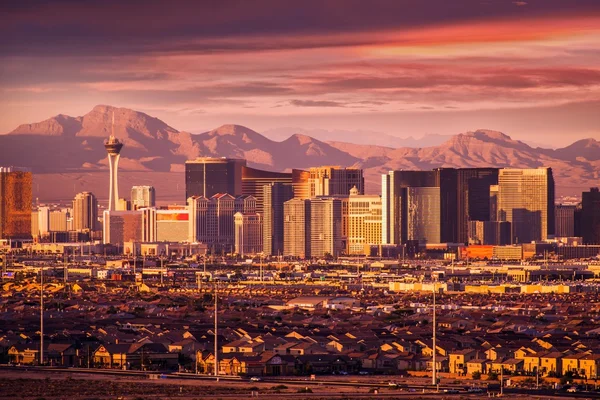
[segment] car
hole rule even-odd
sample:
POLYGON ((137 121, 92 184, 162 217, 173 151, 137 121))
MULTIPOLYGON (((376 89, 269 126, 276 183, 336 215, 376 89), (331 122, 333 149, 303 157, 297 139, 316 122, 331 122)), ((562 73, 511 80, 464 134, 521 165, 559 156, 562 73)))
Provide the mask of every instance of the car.
POLYGON ((367 371, 359 371, 359 375, 369 375, 369 372, 367 371))
POLYGON ((483 389, 479 387, 470 387, 466 390, 470 393, 479 393, 483 392, 483 389))
POLYGON ((397 388, 398 386, 398 384, 394 382, 391 382, 391 380, 388 384, 389 387, 397 388))
POLYGON ((263 380, 261 378, 257 376, 254 376, 249 379, 253 382, 258 382, 263 380))
POLYGON ((446 389, 442 392, 449 394, 455 394, 459 393, 459 390, 455 389, 446 389))

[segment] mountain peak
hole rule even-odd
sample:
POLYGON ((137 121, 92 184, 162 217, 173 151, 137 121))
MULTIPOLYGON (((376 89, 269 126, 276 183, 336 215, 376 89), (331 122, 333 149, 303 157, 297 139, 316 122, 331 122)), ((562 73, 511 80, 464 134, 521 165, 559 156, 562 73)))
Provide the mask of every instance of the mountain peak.
POLYGON ((478 129, 475 131, 470 131, 465 134, 465 136, 475 137, 481 140, 491 139, 494 140, 508 141, 512 141, 511 137, 501 132, 487 129, 478 129))

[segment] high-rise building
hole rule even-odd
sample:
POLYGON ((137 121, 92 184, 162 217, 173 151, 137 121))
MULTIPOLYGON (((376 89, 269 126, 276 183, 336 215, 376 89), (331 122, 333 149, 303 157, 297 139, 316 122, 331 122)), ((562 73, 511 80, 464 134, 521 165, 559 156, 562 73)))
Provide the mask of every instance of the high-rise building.
POLYGON ((194 197, 188 198, 188 204, 190 216, 189 231, 189 242, 198 242, 207 244, 209 249, 215 252, 232 252, 234 248, 234 214, 238 212, 245 213, 256 213, 256 199, 252 196, 241 196, 235 197, 228 194, 215 194, 209 199, 203 196, 194 197))
POLYGON ((407 240, 418 241, 423 244, 432 243, 440 243, 441 233, 440 187, 408 187, 406 191, 407 217, 407 240))
POLYGON ((277 183, 289 185, 293 193, 293 197, 303 198, 307 198, 308 186, 308 179, 309 173, 306 171, 295 169, 290 173, 266 171, 244 166, 242 169, 242 195, 247 195, 255 197, 257 201, 257 212, 263 215, 263 209, 264 205, 267 200, 263 198, 263 186, 277 183))
POLYGON ((497 185, 491 185, 489 191, 489 211, 490 209, 489 220, 492 221, 497 221, 499 220, 498 209, 498 204, 499 186, 497 185))
POLYGON ((33 238, 40 236, 39 221, 38 214, 39 214, 38 210, 36 210, 31 212, 31 234, 33 238))
POLYGON ((473 220, 482 221, 486 221, 490 220, 490 186, 498 185, 499 168, 461 168, 456 170, 457 174, 457 225, 456 242, 461 243, 468 243, 468 221, 473 220))
POLYGON ((38 236, 47 236, 50 231, 50 208, 47 206, 40 206, 37 213, 38 223, 38 236))
POLYGON ((600 244, 600 191, 597 187, 589 189, 590 191, 582 193, 581 222, 581 232, 584 244, 600 244))
POLYGON ((144 213, 141 211, 113 211, 105 210, 103 214, 103 242, 106 244, 111 244, 119 246, 123 246, 123 242, 140 242, 144 241, 144 213))
POLYGON ((403 244, 408 240, 407 231, 407 200, 406 189, 410 187, 434 187, 439 186, 438 172, 434 171, 391 171, 387 174, 382 175, 382 240, 383 244, 403 244))
POLYGON ((131 211, 132 209, 131 202, 125 198, 119 198, 117 201, 117 211, 131 211))
POLYGON ((32 211, 32 173, 23 168, 7 167, 0 167, 0 239, 27 239, 31 238, 31 231, 32 225, 31 221, 32 211))
POLYGON ((498 220, 511 222, 512 236, 513 243, 527 243, 533 241, 547 240, 549 236, 554 235, 554 181, 551 168, 523 169, 505 169, 499 170, 498 195, 498 220))
POLYGON ((311 257, 324 257, 328 256, 337 257, 341 255, 344 250, 344 246, 342 238, 342 200, 331 197, 319 197, 310 199, 310 243, 311 257))
POLYGON ((50 211, 50 215, 49 230, 52 232, 64 232, 69 230, 67 225, 67 221, 71 218, 72 209, 68 209, 54 210, 50 211))
POLYGON ((311 203, 309 199, 294 198, 284 203, 284 236, 284 246, 283 255, 288 257, 311 258, 311 234, 310 230, 311 214, 311 203))
POLYGON ((95 231, 98 223, 98 207, 97 200, 93 193, 89 192, 81 192, 76 195, 73 201, 73 230, 78 231, 95 231))
POLYGON ((114 135, 114 113, 113 111, 112 120, 112 133, 104 145, 108 155, 109 171, 110 175, 109 186, 109 198, 108 211, 117 211, 117 200, 119 199, 118 190, 118 164, 120 156, 120 152, 122 149, 123 145, 114 135))
POLYGON ((371 245, 378 245, 382 243, 382 204, 380 195, 360 195, 357 189, 353 188, 350 192, 348 199, 348 231, 346 240, 347 246, 347 253, 356 255, 361 254, 366 254, 366 246, 371 245))
POLYGON ((185 242, 188 240, 189 232, 189 214, 188 210, 155 210, 156 234, 156 241, 167 242, 185 242))
POLYGON ((155 207, 155 201, 156 203, 155 194, 155 188, 152 186, 133 186, 131 190, 131 207, 134 211, 140 208, 155 207))
POLYGON ((262 238, 264 255, 279 255, 283 253, 284 241, 284 203, 294 197, 293 188, 290 184, 286 184, 278 182, 263 186, 263 192, 261 197, 264 201, 263 210, 263 240, 262 238))
POLYGON ((575 217, 576 205, 571 205, 557 204, 555 207, 555 237, 572 237, 576 235, 574 235, 575 223, 575 217))
POLYGON ((262 232, 263 228, 263 224, 261 215, 257 213, 245 213, 237 212, 234 216, 234 224, 235 228, 234 243, 235 252, 241 256, 261 254, 263 250, 263 236, 262 232))
POLYGON ((309 186, 310 188, 310 197, 313 198, 319 196, 326 196, 347 195, 353 187, 357 188, 360 194, 364 194, 364 183, 363 170, 356 168, 345 168, 337 166, 323 166, 310 168, 309 186))
POLYGON ((246 166, 246 160, 240 159, 236 159, 205 157, 201 157, 194 160, 188 160, 185 164, 186 194, 186 199, 195 196, 202 196, 209 198, 219 193, 226 193, 235 196, 242 195, 242 167, 246 166))
POLYGON ((511 242, 511 231, 509 222, 491 221, 469 221, 469 244, 484 245, 509 245, 511 242))

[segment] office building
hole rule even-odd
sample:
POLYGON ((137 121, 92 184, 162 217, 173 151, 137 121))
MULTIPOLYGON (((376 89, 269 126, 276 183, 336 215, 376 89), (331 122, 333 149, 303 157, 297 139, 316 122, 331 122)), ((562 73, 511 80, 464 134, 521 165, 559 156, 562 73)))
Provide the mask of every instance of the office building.
POLYGON ((40 236, 39 222, 38 213, 39 215, 38 210, 36 210, 31 212, 31 236, 34 238, 40 236))
POLYGON ((261 215, 257 213, 245 213, 237 212, 234 216, 234 224, 235 230, 234 239, 235 245, 234 243, 235 252, 243 257, 249 255, 254 255, 262 253, 263 249, 263 223, 261 215))
POLYGON ((118 165, 120 157, 120 153, 124 145, 114 136, 114 113, 113 111, 112 120, 112 133, 104 145, 108 155, 109 171, 110 175, 109 184, 109 198, 108 211, 117 211, 117 202, 119 198, 118 187, 118 165))
POLYGON ((551 168, 523 169, 507 169, 499 170, 498 189, 498 220, 511 222, 512 236, 512 243, 527 243, 533 241, 544 241, 554 234, 554 181, 551 168))
POLYGON ((509 222, 491 221, 469 221, 469 228, 468 232, 469 236, 468 243, 478 245, 509 245, 511 242, 511 230, 509 222))
POLYGON ((98 207, 97 200, 93 193, 89 192, 83 192, 76 195, 73 201, 73 230, 78 231, 95 231, 97 226, 98 216, 98 207))
POLYGON ((348 231, 346 239, 347 251, 348 255, 354 255, 365 254, 370 245, 380 245, 382 242, 382 204, 380 195, 360 195, 357 189, 353 188, 348 198, 348 231))
POLYGON ((242 195, 242 169, 246 164, 246 160, 240 159, 219 158, 207 157, 201 157, 194 160, 188 160, 185 164, 186 194, 186 198, 202 196, 206 198, 210 198, 216 194, 228 194, 234 196, 242 195))
POLYGON ((584 244, 600 244, 600 192, 598 188, 591 188, 590 191, 582 193, 581 220, 581 232, 584 244))
POLYGON ((32 173, 25 169, 12 167, 0 167, 0 239, 31 239, 32 193, 32 173))
POLYGON ((131 190, 131 209, 136 210, 142 208, 155 207, 156 203, 156 199, 155 188, 152 186, 133 186, 131 190))
POLYGON ((311 257, 337 257, 341 255, 345 249, 342 237, 342 201, 336 198, 322 197, 310 199, 310 245, 311 257))
POLYGON ((284 230, 283 226, 284 222, 284 203, 294 197, 293 188, 290 184, 278 183, 263 185, 263 192, 261 197, 264 201, 262 218, 263 222, 263 227, 262 231, 263 235, 263 251, 265 255, 279 255, 283 253, 284 241, 284 230))
POLYGON ((231 253, 234 249, 234 214, 238 212, 245 213, 256 213, 256 199, 252 196, 241 196, 235 197, 228 194, 216 194, 209 198, 202 196, 192 197, 188 199, 188 204, 190 216, 188 241, 193 242, 199 242, 207 244, 209 249, 213 252, 220 252, 231 253))
POLYGON ((310 199, 305 199, 295 198, 284 203, 284 220, 283 224, 284 234, 284 246, 283 255, 289 257, 295 257, 303 259, 311 257, 311 244, 310 240, 311 236, 310 228, 311 216, 310 199))
POLYGON ((421 244, 434 243, 441 243, 441 221, 440 198, 440 187, 410 187, 406 189, 407 219, 407 240, 412 241, 417 241, 421 244))
POLYGON ((323 166, 310 168, 309 175, 309 179, 310 197, 313 198, 319 196, 326 196, 347 195, 353 187, 357 188, 359 194, 364 194, 364 183, 363 170, 356 168, 345 168, 337 166, 323 166))
POLYGON ((555 237, 573 237, 575 229, 575 217, 576 205, 571 205, 557 204, 555 207, 555 237))

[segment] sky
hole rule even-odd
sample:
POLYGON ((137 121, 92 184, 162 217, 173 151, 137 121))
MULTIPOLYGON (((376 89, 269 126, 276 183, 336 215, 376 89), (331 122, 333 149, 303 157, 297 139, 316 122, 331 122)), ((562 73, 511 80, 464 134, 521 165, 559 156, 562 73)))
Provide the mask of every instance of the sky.
POLYGON ((354 132, 380 132, 400 138, 430 134, 455 134, 481 128, 503 131, 515 138, 555 147, 588 137, 600 139, 600 0, 427 0, 179 1, 17 1, 0 4, 0 132, 6 133, 23 123, 37 122, 61 113, 73 116, 86 114, 98 103, 130 108, 158 117, 177 129, 196 133, 230 123, 245 125, 259 132, 284 127, 308 129, 344 130, 349 142, 354 132))

